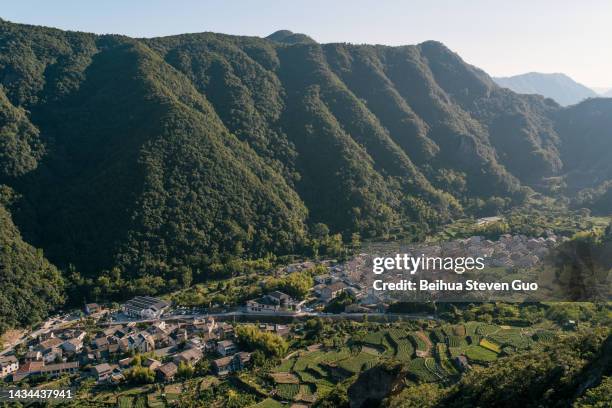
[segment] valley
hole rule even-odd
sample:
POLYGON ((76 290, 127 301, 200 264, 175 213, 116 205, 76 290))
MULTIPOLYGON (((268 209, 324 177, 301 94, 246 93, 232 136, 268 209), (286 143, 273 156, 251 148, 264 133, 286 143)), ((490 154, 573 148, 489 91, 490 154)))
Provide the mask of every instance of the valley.
POLYGON ((0 316, 2 388, 71 390, 76 399, 57 402, 66 407, 388 408, 539 407, 590 407, 609 402, 611 365, 612 179, 612 98, 591 98, 565 107, 544 96, 519 94, 500 86, 488 75, 437 40, 399 46, 317 42, 308 36, 281 30, 263 38, 206 32, 147 38, 80 32, 0 21, 0 316), (433 260, 428 271, 384 265, 382 274, 374 273, 375 260, 405 259, 433 260), (426 291, 375 290, 376 280, 394 283, 412 279, 431 282, 426 291), (436 283, 442 280, 454 285, 463 281, 485 285, 459 293, 436 283), (483 270, 468 270, 478 259, 483 270))

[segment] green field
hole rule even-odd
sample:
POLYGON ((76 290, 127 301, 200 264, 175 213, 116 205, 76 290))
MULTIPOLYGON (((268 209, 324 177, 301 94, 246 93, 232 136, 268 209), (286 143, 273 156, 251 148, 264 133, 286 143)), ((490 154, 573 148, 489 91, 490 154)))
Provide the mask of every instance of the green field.
POLYGON ((556 336, 553 332, 545 330, 540 330, 533 334, 533 339, 540 342, 547 343, 553 342, 555 340, 556 336))
POLYGON ((501 348, 499 344, 494 343, 491 341, 486 339, 482 339, 479 344, 480 346, 485 348, 496 353, 500 353, 501 352, 501 348))
POLYGON ((474 345, 472 346, 468 346, 465 350, 465 354, 468 359, 472 362, 477 363, 487 363, 496 360, 498 355, 494 352, 483 347, 478 345, 474 345))
POLYGON ((419 335, 415 334, 409 334, 408 337, 410 341, 416 349, 418 351, 427 351, 428 348, 426 343, 419 335))
POLYGON ((471 364, 485 365, 495 360, 504 353, 510 354, 519 349, 531 348, 538 344, 553 341, 555 334, 547 329, 534 332, 530 329, 473 322, 464 324, 444 325, 420 332, 396 326, 383 328, 379 326, 356 337, 359 348, 351 347, 330 348, 311 352, 303 352, 283 361, 271 371, 295 373, 301 384, 284 384, 277 387, 276 399, 286 401, 298 401, 303 397, 308 399, 319 398, 327 393, 342 379, 357 375, 361 372, 380 363, 400 361, 404 363, 408 378, 416 383, 431 382, 447 383, 458 376, 459 372, 452 359, 459 356, 465 356, 471 364), (426 342, 425 338, 432 340, 430 354, 422 357, 415 357, 415 351, 427 351, 430 345, 426 342))
POLYGON ((272 371, 275 372, 288 372, 292 370, 295 363, 295 359, 291 358, 293 359, 289 359, 283 360, 281 364, 273 369, 272 371))
POLYGON ((467 339, 464 337, 453 335, 447 337, 448 345, 450 347, 456 347, 454 348, 462 347, 466 347, 468 344, 467 339))
POLYGON ((371 368, 378 359, 377 357, 367 353, 362 352, 355 356, 350 357, 337 363, 338 367, 339 367, 351 373, 356 374, 366 369, 371 368))
POLYGON ((271 398, 268 398, 256 404, 251 406, 250 408, 281 408, 285 405, 271 398))
POLYGON ((287 400, 292 401, 298 393, 300 389, 300 384, 279 384, 276 390, 277 390, 276 394, 279 398, 283 400, 287 400))
POLYGON ((408 360, 412 357, 414 353, 414 349, 412 343, 407 339, 403 339, 398 341, 396 354, 395 356, 397 360, 404 361, 408 360))
MULTIPOLYGON (((441 379, 437 376, 427 367, 425 358, 416 358, 410 361, 407 365, 407 372, 409 376, 410 376, 418 382, 433 382, 441 379)), ((429 359, 429 360, 433 361, 433 359, 429 359)), ((431 362, 428 364, 431 365, 431 362)))

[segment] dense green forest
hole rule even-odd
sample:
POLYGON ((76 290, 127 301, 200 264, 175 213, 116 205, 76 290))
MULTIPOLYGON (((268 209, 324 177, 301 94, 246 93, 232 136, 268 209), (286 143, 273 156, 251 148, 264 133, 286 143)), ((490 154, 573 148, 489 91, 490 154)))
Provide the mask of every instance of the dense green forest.
POLYGON ((63 281, 59 271, 43 257, 42 252, 34 248, 23 241, 18 230, 13 223, 9 212, 5 209, 4 204, 11 199, 11 193, 5 189, 0 189, 0 333, 16 325, 24 326, 38 322, 52 310, 63 302, 63 281))
MULTIPOLYGON (((533 192, 559 196, 602 213, 611 208, 612 142, 610 135, 611 100, 595 99, 567 109, 539 96, 517 94, 497 86, 486 73, 464 62, 438 41, 399 47, 341 44, 318 44, 306 36, 282 30, 265 39, 206 33, 147 39, 64 31, 0 21, 0 183, 14 191, 13 199, 3 207, 3 237, 27 253, 33 247, 43 249, 45 257, 70 277, 72 301, 81 302, 79 285, 91 287, 104 270, 111 280, 132 285, 123 295, 170 288, 207 279, 213 265, 235 259, 310 252, 337 235, 347 243, 358 234, 365 238, 404 234, 416 237, 460 215, 499 211, 507 206, 518 205, 533 192)), ((2 280, 16 273, 2 264, 2 280)))

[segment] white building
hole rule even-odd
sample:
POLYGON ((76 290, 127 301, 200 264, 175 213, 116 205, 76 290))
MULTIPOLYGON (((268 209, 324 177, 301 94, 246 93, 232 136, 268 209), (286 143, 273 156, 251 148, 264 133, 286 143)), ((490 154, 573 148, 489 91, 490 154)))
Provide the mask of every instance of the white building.
POLYGON ((330 300, 334 298, 344 291, 347 287, 347 285, 342 282, 337 282, 327 286, 321 289, 321 298, 325 300, 330 300))
POLYGON ((278 291, 274 291, 258 299, 251 300, 247 301, 247 311, 254 313, 263 312, 269 312, 292 311, 299 312, 301 307, 299 303, 295 301, 288 295, 278 291))
POLYGON ((60 347, 66 352, 69 353, 78 353, 82 350, 83 346, 83 342, 81 339, 77 338, 72 338, 68 340, 67 340, 63 343, 62 343, 60 347))
POLYGON ((138 318, 149 319, 159 318, 170 305, 169 303, 154 297, 144 296, 138 296, 123 304, 122 309, 123 313, 129 316, 138 318))
POLYGON ((0 367, 1 371, 0 374, 0 378, 3 378, 12 373, 18 370, 19 366, 19 362, 15 356, 6 356, 4 357, 0 357, 0 367))

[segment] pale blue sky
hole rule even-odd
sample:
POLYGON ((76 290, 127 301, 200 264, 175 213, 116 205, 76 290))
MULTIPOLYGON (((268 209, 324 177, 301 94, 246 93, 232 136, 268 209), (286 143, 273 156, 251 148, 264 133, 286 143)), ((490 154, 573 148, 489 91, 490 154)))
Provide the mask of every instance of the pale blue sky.
POLYGON ((231 0, 201 1, 119 0, 90 1, 82 0, 3 0, 0 17, 9 21, 100 33, 117 33, 133 36, 146 37, 206 31, 245 35, 265 36, 278 29, 287 29, 308 34, 319 42, 379 43, 393 45, 412 44, 431 39, 441 41, 458 53, 468 62, 482 68, 492 75, 503 76, 533 71, 544 72, 562 72, 589 86, 612 87, 612 0, 504 0, 420 0, 406 1, 378 0, 374 1, 352 0, 283 0, 231 0))

